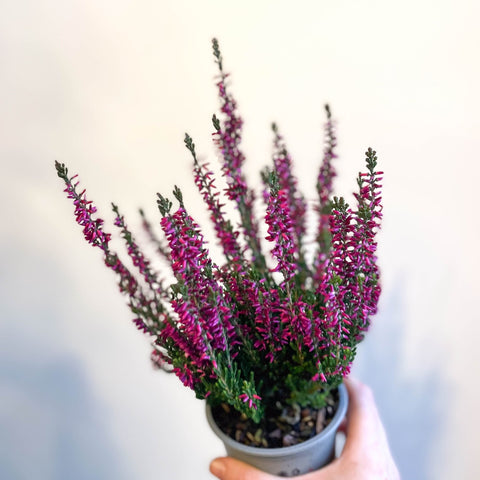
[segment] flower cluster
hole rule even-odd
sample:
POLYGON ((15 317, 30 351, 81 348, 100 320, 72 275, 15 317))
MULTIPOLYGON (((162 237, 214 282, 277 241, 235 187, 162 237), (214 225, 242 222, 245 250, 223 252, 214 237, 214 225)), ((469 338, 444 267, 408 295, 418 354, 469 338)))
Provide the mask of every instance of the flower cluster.
POLYGON ((170 199, 159 194, 157 202, 161 217, 161 238, 141 211, 143 225, 148 236, 170 269, 175 281, 168 288, 137 242, 116 205, 112 205, 115 216, 114 226, 118 227, 132 265, 129 269, 110 246, 111 234, 104 231, 104 221, 96 217, 96 209, 83 191, 79 192, 76 176, 70 177, 64 164, 56 163, 57 174, 65 181, 67 195, 74 203, 76 221, 82 226, 85 240, 103 251, 105 264, 116 273, 120 291, 126 296, 136 327, 153 337, 152 361, 156 366, 175 373, 185 385, 213 404, 224 402, 258 422, 270 405, 294 403, 321 408, 329 391, 337 387, 350 370, 357 344, 361 341, 377 308, 380 291, 375 239, 382 215, 380 190, 383 173, 376 171, 377 156, 371 148, 366 153, 367 173, 359 173, 355 207, 350 207, 343 198, 333 197, 334 161, 336 157, 336 133, 330 110, 326 106, 325 148, 317 179, 318 200, 311 206, 299 191, 292 167, 292 160, 277 126, 273 125, 273 162, 262 173, 266 236, 262 242, 255 192, 248 186, 243 169, 245 158, 241 150, 242 122, 225 73, 218 43, 214 39, 213 50, 219 73, 217 84, 221 105, 221 117, 213 116, 214 141, 219 150, 226 187, 221 191, 207 163, 199 163, 191 136, 185 135, 185 144, 192 156, 195 183, 209 213, 224 260, 218 264, 212 259, 200 228, 186 208, 181 191, 176 186, 173 192, 177 208, 170 199), (307 242, 307 215, 310 210, 318 215, 314 244, 307 242), (238 212, 239 224, 235 225, 225 214, 224 207, 230 201, 238 212), (307 260, 309 248, 313 254, 313 260, 307 260))

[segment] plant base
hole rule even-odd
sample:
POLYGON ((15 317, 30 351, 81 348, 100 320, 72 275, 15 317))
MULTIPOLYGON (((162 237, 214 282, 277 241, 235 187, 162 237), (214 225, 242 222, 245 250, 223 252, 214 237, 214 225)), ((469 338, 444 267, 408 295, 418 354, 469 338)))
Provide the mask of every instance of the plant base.
POLYGON ((276 448, 264 448, 245 445, 233 439, 221 430, 214 420, 211 408, 207 404, 207 419, 214 433, 223 441, 228 455, 245 462, 265 472, 279 476, 290 477, 310 472, 318 469, 327 464, 333 459, 335 451, 335 437, 339 426, 346 413, 348 402, 348 394, 343 384, 338 387, 338 407, 331 420, 321 432, 308 440, 291 446, 276 448))

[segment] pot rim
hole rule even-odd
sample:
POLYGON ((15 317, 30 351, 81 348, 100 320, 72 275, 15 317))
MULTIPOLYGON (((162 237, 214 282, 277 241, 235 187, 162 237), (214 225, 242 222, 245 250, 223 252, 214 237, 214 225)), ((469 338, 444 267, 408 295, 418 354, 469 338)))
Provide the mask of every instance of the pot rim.
POLYGON ((307 448, 314 443, 321 441, 321 439, 335 433, 346 413, 348 405, 348 391, 343 383, 338 386, 339 398, 338 407, 332 419, 325 429, 310 439, 295 445, 284 447, 267 448, 248 446, 238 442, 224 433, 214 421, 210 405, 206 402, 206 407, 207 421, 214 432, 223 442, 232 446, 236 449, 245 453, 263 457, 277 457, 287 455, 294 454, 307 448))

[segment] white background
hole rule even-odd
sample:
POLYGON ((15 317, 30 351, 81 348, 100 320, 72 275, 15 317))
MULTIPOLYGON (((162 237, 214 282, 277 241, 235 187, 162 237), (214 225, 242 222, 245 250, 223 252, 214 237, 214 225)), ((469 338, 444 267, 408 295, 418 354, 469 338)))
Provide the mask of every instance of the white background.
POLYGON ((223 450, 205 424, 202 405, 178 380, 150 369, 148 340, 135 330, 111 273, 102 266, 101 254, 85 244, 53 166, 55 158, 78 174, 111 230, 110 200, 119 204, 132 228, 139 224, 136 208, 142 206, 156 223, 155 192, 169 193, 175 183, 183 187, 189 209, 200 219, 206 218, 190 177, 191 160, 182 143, 185 130, 193 136, 199 152, 215 163, 211 140, 211 115, 218 110, 210 42, 213 35, 219 38, 234 92, 245 121, 244 142, 249 180, 258 184, 258 170, 270 161, 270 121, 277 121, 288 142, 302 188, 311 198, 322 149, 323 103, 329 102, 338 121, 339 149, 337 192, 350 195, 367 146, 376 148, 384 172, 384 227, 379 237, 384 292, 370 336, 360 348, 354 373, 374 388, 396 459, 405 479, 480 479, 477 408, 479 397, 477 344, 480 332, 478 290, 480 217, 478 212, 480 84, 478 2, 463 0, 345 1, 192 1, 4 0, 0 2, 0 180, 1 229, 0 298, 0 478, 5 479, 209 479, 208 461, 223 450))

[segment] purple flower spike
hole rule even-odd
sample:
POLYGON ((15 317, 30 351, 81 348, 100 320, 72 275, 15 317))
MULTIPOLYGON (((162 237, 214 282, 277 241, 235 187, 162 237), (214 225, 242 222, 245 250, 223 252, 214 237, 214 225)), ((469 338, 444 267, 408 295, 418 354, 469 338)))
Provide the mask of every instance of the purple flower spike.
POLYGON ((277 190, 272 184, 272 189, 270 195, 266 212, 265 221, 268 226, 268 233, 267 240, 275 244, 271 251, 272 256, 277 260, 277 264, 273 271, 277 271, 283 274, 285 284, 290 284, 297 270, 295 259, 295 255, 297 251, 294 239, 294 233, 292 224, 287 192, 286 190, 277 190))
POLYGON ((187 352, 197 366, 203 366, 206 359, 215 367, 214 362, 219 351, 227 351, 228 342, 235 342, 235 332, 232 322, 231 311, 226 303, 222 287, 213 276, 213 272, 216 267, 210 259, 198 226, 181 206, 173 215, 164 216, 161 223, 171 250, 172 266, 174 273, 179 281, 179 286, 184 289, 185 293, 181 298, 172 301, 172 305, 179 318, 180 329, 185 335, 188 342, 187 352))
POLYGON ((295 248, 301 258, 300 261, 303 261, 302 241, 306 231, 305 216, 307 207, 304 197, 298 192, 297 185, 297 181, 292 172, 292 161, 290 155, 287 150, 283 138, 279 133, 276 124, 272 124, 272 128, 275 136, 274 141, 274 157, 273 155, 274 168, 278 178, 279 188, 286 193, 286 199, 288 204, 289 216, 291 220, 294 236, 295 248))
POLYGON ((330 202, 333 190, 333 180, 336 175, 332 162, 337 156, 336 152, 337 140, 335 130, 335 123, 332 117, 329 105, 325 105, 327 120, 324 126, 325 137, 324 141, 325 143, 323 159, 319 172, 316 185, 319 201, 318 209, 317 210, 319 215, 317 233, 317 240, 318 250, 315 258, 313 267, 314 271, 314 280, 317 285, 321 281, 327 262, 330 250, 330 236, 329 229, 330 207, 330 202))
POLYGON ((239 245, 237 240, 238 232, 234 231, 233 227, 230 221, 226 219, 223 210, 224 205, 219 200, 220 193, 216 188, 212 173, 208 168, 208 163, 199 164, 195 150, 195 146, 190 136, 186 133, 185 138, 185 144, 192 154, 194 161, 194 180, 201 195, 210 212, 210 218, 215 228, 216 234, 225 255, 228 260, 238 264, 242 259, 242 250, 239 245))
POLYGON ((169 299, 168 294, 163 286, 163 282, 159 279, 157 274, 153 271, 150 265, 150 261, 144 255, 127 226, 123 217, 120 213, 116 205, 112 203, 112 208, 116 215, 114 223, 121 230, 121 234, 125 241, 128 255, 131 259, 134 266, 136 267, 151 291, 154 295, 157 305, 157 309, 161 312, 165 311, 162 302, 169 299))
POLYGON ((75 207, 74 215, 78 224, 83 227, 83 233, 87 242, 93 246, 101 248, 105 253, 108 252, 108 245, 112 235, 104 232, 102 228, 104 221, 99 218, 93 218, 93 215, 97 212, 97 208, 93 205, 91 201, 86 198, 86 190, 84 189, 81 193, 77 193, 76 188, 80 182, 72 183, 79 175, 68 178, 68 171, 64 165, 56 162, 57 174, 65 181, 66 187, 64 191, 69 199, 73 199, 73 203, 75 207))
POLYGON ((376 313, 380 293, 379 274, 375 256, 376 246, 375 236, 380 226, 381 212, 381 198, 379 192, 382 173, 374 171, 376 164, 376 153, 370 149, 366 153, 369 173, 361 173, 358 179, 359 193, 355 194, 358 204, 357 211, 352 211, 342 199, 335 199, 330 221, 331 241, 332 251, 326 271, 319 288, 319 293, 323 296, 325 304, 324 309, 325 315, 324 324, 329 334, 330 354, 338 361, 338 367, 334 374, 349 375, 351 360, 349 356, 350 343, 361 340, 370 323, 370 316, 376 313))
POLYGON ((242 131, 243 121, 237 113, 237 105, 232 95, 228 92, 226 81, 229 75, 223 72, 223 61, 218 47, 218 43, 214 38, 213 43, 214 54, 219 68, 219 80, 217 84, 221 107, 224 119, 222 123, 214 114, 213 121, 215 130, 213 137, 223 159, 222 170, 227 182, 225 192, 228 199, 234 202, 240 214, 242 231, 252 255, 252 261, 265 269, 265 260, 261 250, 258 222, 253 214, 256 197, 254 191, 248 187, 243 171, 243 165, 246 160, 239 146, 242 138, 242 131))

